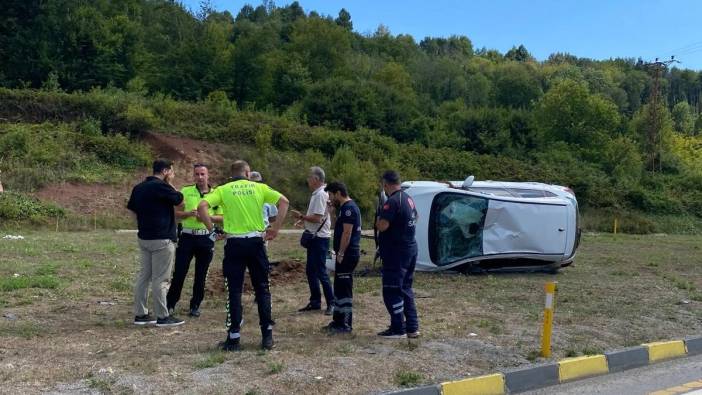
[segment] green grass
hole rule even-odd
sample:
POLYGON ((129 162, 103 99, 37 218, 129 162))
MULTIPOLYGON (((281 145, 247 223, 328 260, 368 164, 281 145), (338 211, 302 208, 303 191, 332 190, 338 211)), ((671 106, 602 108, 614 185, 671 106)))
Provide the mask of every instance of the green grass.
POLYGON ((0 321, 0 337, 17 337, 25 339, 31 339, 40 336, 42 333, 42 327, 38 324, 31 322, 8 321, 0 317, 4 321, 0 321))
POLYGON ((206 356, 195 363, 194 367, 199 370, 202 369, 211 368, 220 365, 226 361, 226 357, 224 353, 220 351, 216 351, 208 354, 206 356))
POLYGON ((59 287, 60 282, 54 275, 40 275, 36 276, 24 276, 0 278, 0 291, 5 292, 29 288, 55 289, 59 287))
POLYGON ((285 366, 283 363, 279 362, 270 362, 268 365, 268 373, 272 375, 280 373, 284 370, 285 366))
POLYGON ((423 376, 419 373, 412 371, 402 370, 395 373, 394 381, 397 386, 404 387, 411 387, 419 385, 423 381, 423 376))

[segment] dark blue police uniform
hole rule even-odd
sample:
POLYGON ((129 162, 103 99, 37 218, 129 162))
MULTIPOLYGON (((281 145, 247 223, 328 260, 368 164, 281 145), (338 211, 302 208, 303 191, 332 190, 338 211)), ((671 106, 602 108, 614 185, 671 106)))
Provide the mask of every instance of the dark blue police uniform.
POLYGON ((379 251, 383 263, 382 270, 383 299, 391 318, 390 330, 395 333, 401 334, 417 332, 419 325, 412 286, 417 257, 417 244, 415 238, 417 211, 413 200, 403 190, 398 190, 391 195, 379 211, 379 217, 389 222, 389 226, 385 231, 378 233, 379 251))
POLYGON ((359 208, 353 200, 349 200, 340 207, 339 207, 334 231, 333 250, 337 253, 339 252, 344 226, 344 224, 351 224, 353 227, 349 244, 345 251, 341 261, 336 264, 333 289, 334 289, 335 301, 333 313, 333 324, 335 328, 347 331, 352 330, 353 286, 353 273, 360 259, 361 221, 361 216, 359 208))

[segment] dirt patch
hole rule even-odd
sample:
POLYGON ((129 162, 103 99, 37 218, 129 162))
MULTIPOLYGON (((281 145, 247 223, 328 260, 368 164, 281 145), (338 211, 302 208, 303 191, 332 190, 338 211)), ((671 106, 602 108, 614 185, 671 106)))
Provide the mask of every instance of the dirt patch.
MULTIPOLYGON (((133 176, 121 182, 113 184, 89 184, 73 182, 68 182, 46 186, 35 193, 36 197, 42 200, 52 202, 73 212, 85 214, 94 214, 118 217, 127 217, 131 215, 125 207, 132 187, 143 179, 150 173, 148 167, 134 172, 133 176)), ((166 158, 174 161, 174 167, 176 171, 176 177, 174 184, 178 188, 191 183, 191 172, 193 163, 204 163, 210 165, 210 179, 214 185, 226 179, 229 163, 222 152, 222 148, 215 144, 188 138, 157 133, 149 132, 143 135, 143 141, 148 144, 156 157, 166 158)))
POLYGON ((177 175, 176 182, 176 186, 178 186, 190 183, 191 166, 195 163, 204 163, 209 165, 210 179, 215 183, 219 183, 226 179, 231 160, 227 159, 222 146, 214 143, 178 136, 169 135, 152 132, 148 132, 143 135, 143 141, 150 146, 155 156, 169 159, 174 161, 177 175))
POLYGON ((70 210, 76 212, 87 214, 108 214, 116 216, 126 216, 130 214, 126 208, 129 195, 129 186, 126 182, 116 185, 94 184, 87 184, 68 182, 59 184, 50 185, 39 190, 35 195, 40 199, 46 201, 50 201, 70 210))
MULTIPOLYGON (((271 262, 271 270, 269 276, 271 286, 283 286, 287 284, 299 282, 305 278, 305 263, 295 260, 283 260, 278 262, 271 262)), ((221 268, 210 268, 206 286, 206 294, 209 296, 219 297, 226 293, 226 288, 224 283, 224 279, 221 268)), ((244 282, 244 293, 253 293, 253 291, 248 275, 244 282)))

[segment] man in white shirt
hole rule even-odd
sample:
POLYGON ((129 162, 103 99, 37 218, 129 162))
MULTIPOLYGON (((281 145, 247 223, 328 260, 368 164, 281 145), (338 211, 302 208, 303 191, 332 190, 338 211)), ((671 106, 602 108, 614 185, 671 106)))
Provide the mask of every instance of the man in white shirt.
POLYGON ((331 234, 328 207, 329 198, 328 193, 324 191, 326 185, 324 170, 317 166, 310 168, 307 180, 308 187, 312 193, 307 211, 305 215, 297 211, 292 211, 295 218, 304 223, 304 233, 301 242, 305 241, 304 245, 307 251, 306 273, 310 292, 309 304, 298 310, 302 312, 316 310, 321 310, 321 301, 320 282, 327 305, 324 315, 332 315, 334 302, 333 290, 326 270, 325 263, 329 248, 329 242, 331 234))
MULTIPOLYGON (((278 210, 276 206, 268 203, 264 203, 263 210, 263 219, 266 230, 269 227, 271 222, 274 222, 278 214, 278 210)), ((263 179, 261 173, 257 171, 251 171, 250 176, 250 180, 256 182, 262 183, 263 179)))

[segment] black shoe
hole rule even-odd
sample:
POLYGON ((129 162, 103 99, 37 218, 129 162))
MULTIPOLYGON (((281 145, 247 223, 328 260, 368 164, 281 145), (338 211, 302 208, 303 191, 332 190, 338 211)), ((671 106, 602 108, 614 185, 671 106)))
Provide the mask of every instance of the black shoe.
POLYGON ((321 306, 316 306, 316 307, 311 304, 308 303, 306 306, 298 310, 298 312, 305 312, 310 311, 321 310, 321 306))
POLYGON ((352 328, 351 328, 347 326, 333 326, 335 327, 331 327, 328 333, 331 335, 340 334, 345 334, 352 333, 352 328))
POLYGON ((135 316, 133 324, 138 325, 156 324, 157 322, 158 321, 148 314, 147 314, 139 316, 135 316))
POLYGON ((333 315, 333 306, 329 305, 326 309, 324 313, 324 315, 329 316, 333 315))
POLYGON ((266 330, 262 330, 262 337, 261 348, 265 350, 271 350, 274 346, 273 336, 272 332, 273 333, 272 329, 268 329, 266 330))
POLYGON ((175 316, 169 315, 168 317, 164 318, 158 318, 156 324, 157 327, 173 327, 181 325, 185 323, 185 321, 181 319, 176 318, 175 316))
POLYGON ((378 336, 380 336, 387 339, 400 339, 407 338, 407 336, 405 332, 395 331, 390 328, 378 333, 378 336))
POLYGON ((200 317, 201 312, 200 311, 199 307, 195 307, 190 309, 189 316, 194 317, 200 317))
POLYGON ((414 330, 416 331, 408 331, 406 334, 408 339, 409 338, 415 339, 420 337, 421 335, 420 331, 418 330, 414 330))
POLYGON ((224 351, 240 351, 241 347, 240 346, 240 338, 232 339, 228 336, 227 335, 227 339, 219 344, 220 348, 224 351))

